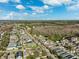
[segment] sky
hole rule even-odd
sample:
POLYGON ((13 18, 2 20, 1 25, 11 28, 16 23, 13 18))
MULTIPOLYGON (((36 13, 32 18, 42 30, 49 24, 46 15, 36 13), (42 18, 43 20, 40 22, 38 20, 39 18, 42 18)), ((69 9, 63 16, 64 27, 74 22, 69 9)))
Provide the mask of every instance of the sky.
POLYGON ((0 0, 0 20, 78 20, 79 18, 79 0, 0 0))

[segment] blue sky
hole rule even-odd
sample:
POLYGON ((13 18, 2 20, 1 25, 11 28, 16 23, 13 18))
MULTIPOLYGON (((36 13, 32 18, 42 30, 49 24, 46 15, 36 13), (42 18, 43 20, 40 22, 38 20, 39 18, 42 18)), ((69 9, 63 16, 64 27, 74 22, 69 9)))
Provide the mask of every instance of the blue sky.
POLYGON ((73 19, 78 20, 79 18, 79 0, 0 0, 0 19, 3 20, 1 19, 5 20, 9 19, 10 20, 75 20, 73 19))

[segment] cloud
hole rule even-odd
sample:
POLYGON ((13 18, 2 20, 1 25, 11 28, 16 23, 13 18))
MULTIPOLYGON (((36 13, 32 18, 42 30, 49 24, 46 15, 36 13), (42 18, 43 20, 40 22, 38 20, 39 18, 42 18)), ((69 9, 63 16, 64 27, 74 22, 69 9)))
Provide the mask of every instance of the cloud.
POLYGON ((15 2, 20 3, 20 0, 15 0, 15 2))
POLYGON ((22 1, 20 0, 10 0, 11 2, 20 3, 22 1))
POLYGON ((8 3, 9 1, 17 3, 20 3, 22 1, 18 0, 0 0, 0 3, 8 3))
POLYGON ((8 14, 2 16, 2 18, 1 16, 2 20, 10 20, 19 19, 21 16, 19 18, 16 16, 19 16, 19 13, 15 12, 11 11, 13 12, 6 13, 8 14))
POLYGON ((0 3, 8 3, 9 0, 0 0, 0 3))
POLYGON ((12 19, 15 13, 13 12, 9 12, 11 13, 5 14, 7 15, 2 17, 3 20, 12 19))
POLYGON ((22 5, 17 5, 16 8, 20 10, 24 10, 26 8, 22 5))
POLYGON ((20 13, 12 11, 10 12, 5 15, 0 16, 0 19, 5 20, 20 20, 25 19, 30 15, 27 13, 20 13))
POLYGON ((26 13, 23 13, 24 16, 28 16, 30 14, 26 13))
POLYGON ((71 0, 42 0, 44 4, 47 4, 53 6, 65 4, 71 2, 71 0))
POLYGON ((32 13, 32 15, 36 15, 38 13, 32 13))
POLYGON ((3 10, 0 10, 0 14, 3 13, 3 10))
POLYGON ((49 9, 48 5, 45 5, 41 7, 34 6, 30 6, 30 7, 34 12, 39 13, 44 13, 45 10, 49 9))
POLYGON ((69 6, 68 6, 67 10, 70 11, 79 11, 79 1, 74 4, 69 6))
POLYGON ((43 7, 44 9, 48 9, 49 8, 48 5, 44 5, 43 7))

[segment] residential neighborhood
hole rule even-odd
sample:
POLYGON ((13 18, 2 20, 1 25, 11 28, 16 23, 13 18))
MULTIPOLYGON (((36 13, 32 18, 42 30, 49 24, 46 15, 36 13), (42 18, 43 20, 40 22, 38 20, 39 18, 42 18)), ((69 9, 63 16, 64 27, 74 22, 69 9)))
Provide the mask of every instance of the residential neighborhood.
MULTIPOLYGON (((68 36, 64 36, 60 39, 62 40, 55 40, 57 41, 50 40, 47 36, 41 35, 39 32, 39 35, 33 33, 32 30, 33 29, 37 27, 33 26, 33 28, 32 28, 28 25, 15 23, 10 25, 9 24, 7 25, 3 25, 5 28, 3 31, 1 29, 0 34, 0 59, 79 59, 79 37, 75 35, 68 36), (6 29, 5 31, 6 27, 5 26, 7 26, 7 31, 6 29)), ((2 28, 4 27, 0 28, 2 29, 2 28)))

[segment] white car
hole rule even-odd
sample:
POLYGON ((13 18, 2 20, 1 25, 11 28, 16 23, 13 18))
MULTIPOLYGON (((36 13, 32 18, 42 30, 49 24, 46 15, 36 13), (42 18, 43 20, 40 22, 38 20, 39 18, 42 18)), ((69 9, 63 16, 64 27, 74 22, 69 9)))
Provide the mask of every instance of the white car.
POLYGON ((19 56, 15 59, 22 59, 22 56, 19 56))
POLYGON ((27 42, 28 43, 32 42, 32 40, 30 39, 28 39, 27 42))

